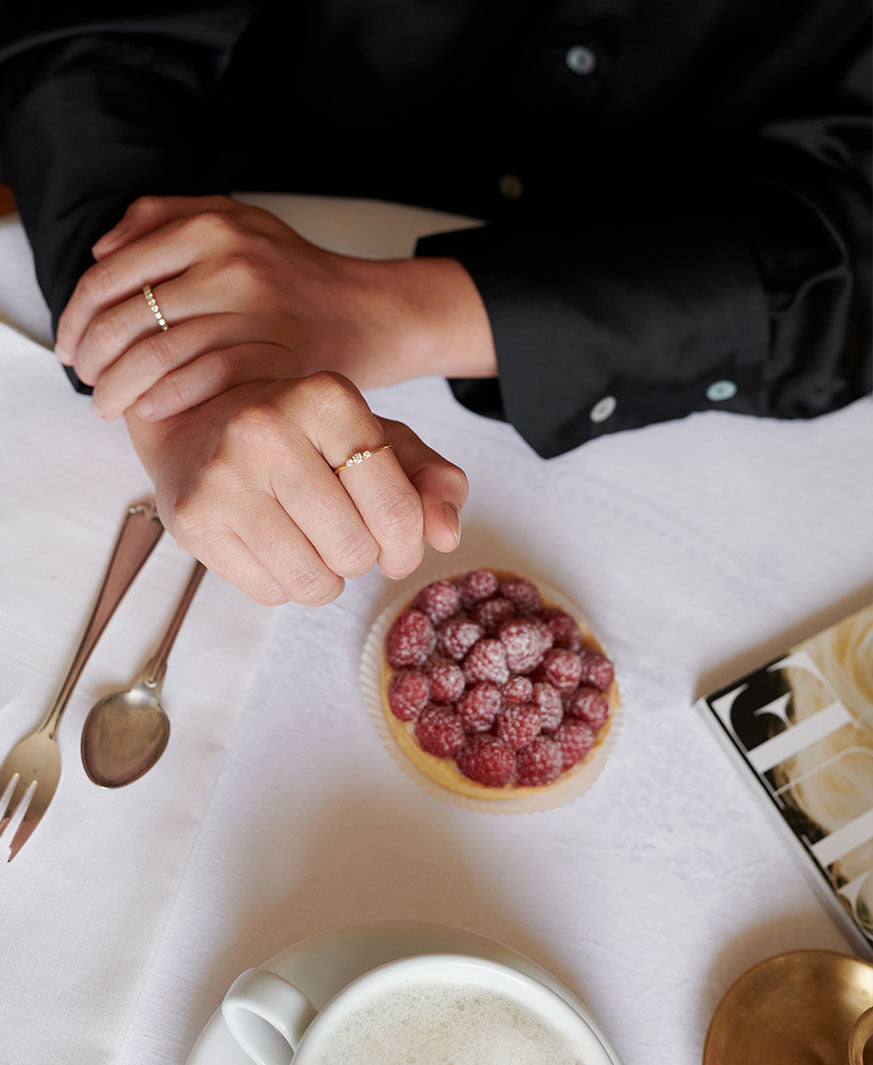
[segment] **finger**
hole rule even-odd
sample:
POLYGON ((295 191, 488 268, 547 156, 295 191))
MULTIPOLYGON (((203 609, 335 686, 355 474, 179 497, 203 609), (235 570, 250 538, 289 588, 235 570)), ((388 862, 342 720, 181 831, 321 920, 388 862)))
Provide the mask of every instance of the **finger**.
MULTIPOLYGON (((111 420, 123 413, 145 393, 179 369, 200 361, 200 357, 211 350, 231 347, 250 333, 251 325, 240 313, 199 316, 177 323, 166 331, 151 331, 144 337, 132 343, 122 355, 95 375, 93 367, 77 359, 77 373, 83 381, 96 380, 91 404, 102 417, 111 420)), ((164 413, 178 413, 216 394, 223 389, 207 390, 206 382, 200 383, 199 376, 205 376, 202 371, 194 377, 200 397, 181 406, 177 399, 175 409, 164 413)))
POLYGON ((460 514, 468 495, 468 481, 463 471, 430 448, 407 426, 402 423, 380 418, 386 438, 392 439, 394 453, 405 474, 417 491, 421 500, 424 516, 424 537, 437 551, 446 552, 454 550, 460 541, 460 514))
MULTIPOLYGON (((157 336, 168 337, 170 330, 161 326, 142 289, 135 295, 98 312, 87 326, 78 345, 72 363, 79 379, 91 385, 136 342, 157 336)), ((180 279, 151 287, 152 296, 166 324, 169 315, 175 327, 197 313, 196 309, 188 310, 193 300, 184 298, 192 286, 180 279)), ((153 382, 149 379, 144 379, 138 395, 153 382)), ((177 335, 165 346, 174 345, 179 341, 177 335)))
POLYGON ((286 455, 280 455, 271 468, 271 486, 279 503, 310 541, 329 570, 342 577, 358 577, 369 571, 380 560, 380 546, 367 524, 365 518, 337 478, 321 453, 311 442, 298 436, 293 446, 286 441, 286 455))
MULTIPOLYGON (((183 294, 191 290, 180 284, 177 298, 175 282, 161 287, 161 306, 186 307, 185 313, 169 319, 171 327, 163 331, 142 323, 147 306, 136 298, 111 311, 103 312, 83 340, 74 364, 80 380, 96 385, 91 403, 102 417, 112 419, 121 414, 142 395, 167 375, 197 359, 211 350, 234 349, 251 338, 253 330, 263 337, 264 342, 235 350, 232 360, 236 384, 252 378, 245 376, 245 366, 256 354, 267 369, 266 377, 278 376, 287 360, 288 350, 268 342, 270 333, 274 331, 270 321, 230 310, 215 314, 206 311, 211 302, 206 292, 196 290, 188 298, 183 294), (110 331, 115 332, 115 341, 108 340, 110 331)), ((200 402, 218 393, 195 375, 192 385, 196 385, 200 402)), ((194 405, 191 401, 179 407, 178 401, 173 414, 194 405)))
MULTIPOLYGON (((248 368, 256 350, 258 363, 258 379, 278 379, 293 372, 287 349, 278 344, 266 343, 252 344, 244 343, 205 352, 179 368, 167 373, 137 400, 133 408, 137 415, 147 421, 159 421, 186 410, 252 379, 251 372, 248 368)), ((103 375, 112 374, 138 352, 136 346, 103 375)), ((98 389, 104 380, 102 376, 98 381, 98 389)), ((229 335, 222 340, 234 339, 229 335)))
POLYGON ((98 313, 142 293, 142 287, 147 282, 155 289, 157 285, 182 274, 203 257, 218 255, 237 247, 246 230, 226 212, 209 211, 176 220, 120 249, 89 268, 80 279, 58 323, 56 350, 63 363, 72 364, 80 342, 89 325, 98 313))
POLYGON ((224 195, 190 197, 178 196, 143 196, 134 201, 127 209, 119 222, 102 236, 92 247, 92 254, 98 261, 129 243, 157 230, 171 221, 189 216, 202 211, 216 211, 229 210, 235 203, 224 195))
MULTIPOLYGON (((398 579, 412 573, 423 557, 423 513, 420 499, 392 451, 384 450, 338 474, 334 474, 353 502, 379 547, 378 566, 387 576, 398 579)), ((320 373, 305 379, 305 387, 313 393, 308 407, 315 415, 308 427, 310 437, 333 470, 356 452, 373 451, 385 443, 382 426, 351 382, 335 374, 320 373)))
POLYGON ((344 584, 343 578, 330 569, 308 538, 279 502, 267 495, 258 493, 254 506, 248 498, 232 517, 234 528, 251 553, 282 589, 285 600, 314 606, 327 604, 341 594, 344 584))
POLYGON ((289 598, 273 575, 267 571, 239 536, 228 528, 206 542, 190 539, 168 525, 177 541, 182 547, 201 561, 209 571, 241 589, 248 598, 262 605, 271 606, 287 602, 289 598))

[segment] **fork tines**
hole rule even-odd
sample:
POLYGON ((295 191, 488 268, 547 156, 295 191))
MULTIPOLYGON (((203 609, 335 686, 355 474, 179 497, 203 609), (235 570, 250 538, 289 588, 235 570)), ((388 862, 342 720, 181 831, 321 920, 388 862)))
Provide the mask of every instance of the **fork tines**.
POLYGON ((12 808, 11 801, 20 778, 18 773, 14 773, 0 798, 0 861, 4 857, 7 862, 12 860, 13 852, 16 836, 29 807, 37 787, 37 780, 32 780, 23 793, 14 809, 12 808))

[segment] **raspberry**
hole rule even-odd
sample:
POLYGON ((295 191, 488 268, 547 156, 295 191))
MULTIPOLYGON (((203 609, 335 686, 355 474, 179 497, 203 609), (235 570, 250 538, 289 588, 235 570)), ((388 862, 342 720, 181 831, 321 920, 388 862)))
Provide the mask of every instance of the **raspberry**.
POLYGON ((561 694, 568 694, 578 687, 582 673, 582 661, 579 654, 563 649, 553 648, 547 652, 535 675, 536 680, 550 682, 561 694))
POLYGON ((414 670, 404 670, 394 674, 388 687, 387 698, 391 711, 396 718, 405 721, 415 720, 428 701, 430 685, 426 676, 414 670))
POLYGON ((531 701, 533 696, 533 684, 529 677, 523 676, 512 676, 502 689, 502 693, 504 704, 515 705, 527 703, 531 701))
POLYGON ((458 591, 453 584, 444 580, 439 580, 431 583, 419 591, 412 603, 412 607, 425 613, 435 626, 453 615, 460 609, 460 597, 458 591))
POLYGON ((509 600, 501 597, 481 601, 475 604, 471 611, 471 616, 483 629, 489 635, 495 634, 503 622, 514 616, 515 608, 509 600))
POLYGON ((552 634, 554 647, 566 649, 576 652, 580 650, 582 642, 579 627, 575 619, 565 612, 557 608, 548 608, 542 612, 541 617, 547 624, 552 634))
POLYGON ((480 681, 490 681, 498 685, 505 684, 510 674, 506 659, 506 654, 503 643, 499 639, 485 638, 479 641, 469 652, 464 660, 464 673, 467 683, 471 684, 480 681))
POLYGON ((510 747, 515 750, 519 750, 530 745, 539 733, 542 725, 542 717, 538 708, 532 704, 516 706, 511 706, 498 715, 496 722, 496 734, 510 747))
POLYGON ((516 753, 516 777, 519 785, 542 786, 551 782, 561 773, 563 761, 562 751, 558 742, 545 736, 538 736, 529 746, 516 753))
POLYGON ((536 628, 540 638, 543 655, 554 646, 554 636, 551 629, 548 624, 539 617, 535 617, 530 619, 536 628))
POLYGON ((465 735, 462 723, 458 715, 448 708, 431 704, 422 711, 415 725, 415 737, 423 750, 438 757, 445 757, 456 754, 465 744, 465 735))
POLYGON ((464 729, 468 733, 486 732, 493 724, 502 704, 501 690, 489 682, 480 682, 469 689, 463 697, 457 702, 457 711, 464 729))
POLYGON ((390 665, 395 669, 410 666, 418 666, 424 663, 435 646, 436 635, 428 617, 419 610, 410 609, 399 616, 388 631, 385 642, 385 654, 390 665))
POLYGON ((516 757, 513 751, 497 737, 489 734, 482 734, 471 737, 466 745, 456 757, 456 763, 461 773, 470 779, 489 787, 502 787, 510 782, 514 776, 516 757))
POLYGON ((500 595, 510 600, 514 605, 518 613, 531 614, 538 614, 542 608, 542 597, 537 587, 529 580, 519 577, 510 577, 501 582, 499 588, 500 595))
POLYGON ((544 653, 537 628, 531 620, 523 618, 514 618, 501 625, 498 635, 505 648, 507 665, 512 672, 523 674, 531 672, 542 661, 544 653))
POLYGON ((484 634, 482 628, 472 620, 462 617, 453 617, 442 623, 437 631, 436 643, 440 652, 457 662, 461 661, 472 647, 481 639, 484 634))
POLYGON ((565 708, 566 713, 572 717, 583 720, 596 731, 602 728, 608 716, 609 710, 607 701, 599 689, 589 686, 582 686, 568 698, 565 708))
POLYGON ((558 744, 562 753, 562 770, 565 771, 583 760, 593 746, 596 736, 595 732, 586 722, 573 720, 563 722, 555 733, 554 739, 558 744))
POLYGON ((423 667, 430 683, 430 698, 434 701, 440 703, 449 703, 457 701, 464 694, 465 684, 464 675, 460 666, 449 659, 434 654, 423 667))
POLYGON ((563 706, 560 693, 547 682, 534 682, 532 701, 539 709, 542 717, 542 730, 547 731, 554 731, 560 725, 563 715, 563 706))
POLYGON ((586 684, 591 685, 603 691, 609 688, 614 678, 614 666, 607 656, 597 651, 583 649, 580 653, 581 667, 581 681, 586 684))
POLYGON ((455 584, 460 594, 461 602, 466 609, 470 609, 476 602, 493 597, 498 590, 499 582, 496 576, 490 571, 486 569, 477 569, 469 572, 457 578, 455 584))

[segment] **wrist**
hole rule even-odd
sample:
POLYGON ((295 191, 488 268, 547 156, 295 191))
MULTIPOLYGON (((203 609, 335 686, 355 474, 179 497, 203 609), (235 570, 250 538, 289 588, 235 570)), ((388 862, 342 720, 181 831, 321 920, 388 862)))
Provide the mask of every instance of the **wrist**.
POLYGON ((395 272, 393 290, 399 292, 405 308, 407 341, 404 354, 407 377, 428 376, 485 378, 497 376, 497 361, 489 319, 479 291, 465 267, 455 259, 422 257, 385 264, 395 272))

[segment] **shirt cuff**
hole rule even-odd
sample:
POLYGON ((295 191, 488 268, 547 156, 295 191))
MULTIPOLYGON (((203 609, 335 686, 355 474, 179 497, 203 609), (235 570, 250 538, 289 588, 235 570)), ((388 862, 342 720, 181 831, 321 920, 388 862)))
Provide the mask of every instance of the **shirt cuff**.
POLYGON ((466 267, 479 289, 489 316, 497 353, 499 383, 452 381, 454 395, 473 410, 494 416, 502 412, 536 452, 545 458, 560 454, 603 434, 684 416, 698 410, 719 409, 748 413, 763 413, 763 371, 768 349, 768 312, 763 290, 749 251, 724 218, 698 215, 655 223, 637 218, 607 228, 569 224, 564 232, 491 226, 426 237, 417 243, 416 255, 454 257, 466 267))

